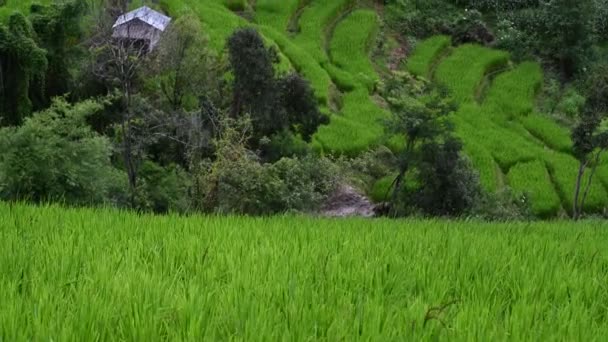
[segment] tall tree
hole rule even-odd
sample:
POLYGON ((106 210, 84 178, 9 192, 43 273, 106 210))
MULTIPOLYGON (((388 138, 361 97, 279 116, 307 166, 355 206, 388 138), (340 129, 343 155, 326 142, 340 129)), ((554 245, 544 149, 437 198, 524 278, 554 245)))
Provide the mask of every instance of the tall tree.
POLYGON ((557 63, 565 77, 570 78, 578 71, 583 61, 590 53, 593 30, 593 0, 541 0, 536 21, 536 40, 542 55, 557 63))
POLYGON ((0 26, 0 125, 19 125, 25 117, 31 114, 32 110, 31 92, 32 82, 44 82, 44 77, 48 64, 45 50, 39 47, 35 40, 35 34, 28 21, 20 12, 9 16, 8 27, 0 26))
POLYGON ((142 66, 149 60, 148 46, 137 39, 116 39, 112 37, 112 25, 110 24, 114 19, 110 16, 102 16, 97 23, 96 36, 92 38, 90 49, 92 57, 92 70, 96 76, 106 81, 109 89, 119 89, 122 96, 123 109, 120 121, 121 149, 129 183, 131 204, 135 207, 139 161, 137 150, 135 146, 136 128, 135 122, 137 115, 132 105, 134 96, 136 95, 142 66))
POLYGON ((72 76, 72 69, 82 55, 79 48, 79 44, 84 36, 81 20, 86 13, 87 3, 83 0, 73 0, 68 2, 54 3, 47 6, 37 5, 32 5, 30 19, 41 46, 47 51, 48 67, 45 79, 44 93, 42 100, 44 105, 48 104, 53 97, 66 94, 71 90, 72 76))
POLYGON ((236 31, 228 39, 229 60, 234 75, 232 111, 233 116, 238 116, 250 113, 254 126, 256 137, 269 136, 281 127, 280 118, 273 116, 277 98, 274 65, 277 61, 276 51, 265 46, 262 38, 258 32, 252 28, 247 28, 236 31))
POLYGON ((589 78, 586 86, 588 95, 586 103, 578 123, 572 132, 573 146, 575 155, 579 161, 579 168, 573 196, 573 218, 578 219, 581 215, 584 209, 586 199, 592 185, 592 182, 602 155, 608 148, 608 130, 602 125, 608 117, 608 64, 605 63, 596 65, 589 74, 589 78), (589 168, 590 170, 585 184, 584 177, 589 168))
MULTIPOLYGON (((214 71, 217 65, 215 58, 207 47, 207 40, 200 25, 200 19, 194 16, 187 15, 179 18, 171 24, 168 30, 163 36, 158 48, 157 69, 159 76, 159 87, 164 98, 173 110, 182 109, 188 100, 196 99, 203 94, 215 91, 218 87, 214 84, 217 78, 214 71)), ((190 107, 197 105, 190 103, 190 107)))
POLYGON ((309 83, 296 73, 292 73, 278 80, 278 91, 281 97, 280 104, 285 113, 285 121, 284 126, 290 129, 293 133, 300 134, 305 141, 310 142, 312 136, 320 125, 329 123, 329 118, 324 114, 320 112, 313 90, 309 83))
POLYGON ((387 82, 384 93, 392 113, 392 117, 387 123, 387 132, 404 137, 404 143, 399 155, 397 175, 392 184, 391 212, 394 216, 400 214, 412 207, 432 215, 459 215, 472 206, 478 192, 478 182, 465 161, 460 156, 462 146, 460 142, 453 134, 453 126, 448 117, 457 108, 449 97, 446 90, 424 81, 418 81, 399 73, 387 82), (407 189, 404 182, 409 175, 415 184, 415 188, 407 189))

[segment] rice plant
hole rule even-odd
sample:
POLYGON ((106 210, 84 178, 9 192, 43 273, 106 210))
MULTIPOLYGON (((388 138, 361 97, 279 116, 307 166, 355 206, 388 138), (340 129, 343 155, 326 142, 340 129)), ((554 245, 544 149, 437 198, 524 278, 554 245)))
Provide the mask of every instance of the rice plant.
POLYGON ((255 19, 258 24, 270 27, 280 32, 285 32, 288 28, 290 22, 303 1, 301 0, 257 0, 255 3, 255 19))
POLYGON ((339 22, 334 31, 330 45, 331 60, 337 66, 345 70, 355 76, 361 83, 365 84, 368 89, 372 90, 375 84, 378 80, 375 69, 369 55, 370 51, 370 43, 379 27, 379 22, 376 12, 369 10, 358 10, 353 12, 339 22))
POLYGON ((539 160, 525 163, 520 163, 511 168, 508 174, 508 179, 510 187, 520 195, 526 195, 531 203, 532 212, 539 217, 555 217, 561 208, 561 201, 554 188, 544 162, 539 160))
POLYGON ((532 114, 535 105, 534 101, 543 79, 541 66, 538 63, 526 62, 519 65, 512 70, 499 74, 493 81, 483 102, 484 109, 497 119, 513 120, 513 119, 525 117, 532 114))
MULTIPOLYGON (((578 171, 579 163, 575 158, 570 155, 559 153, 555 153, 545 152, 543 157, 550 173, 558 190, 564 206, 566 210, 571 211, 573 204, 573 193, 578 171)), ((606 207, 608 203, 608 194, 600 182, 601 177, 596 177, 593 181, 584 209, 588 212, 602 212, 606 207)))
POLYGON ((509 53, 470 44, 466 44, 454 49, 451 55, 444 59, 439 65, 435 74, 436 79, 450 89, 455 99, 460 102, 470 102, 474 101, 479 87, 485 75, 492 71, 505 66, 508 62, 509 58, 509 53))
POLYGON ((333 21, 337 20, 339 16, 346 8, 354 3, 354 0, 335 0, 331 1, 319 0, 311 0, 303 10, 298 22, 299 31, 293 40, 300 46, 311 54, 318 63, 325 63, 329 61, 326 53, 327 43, 327 30, 333 21))
POLYGON ((561 126, 551 118, 538 114, 535 113, 519 119, 524 127, 535 137, 540 140, 550 148, 563 153, 572 153, 572 142, 569 130, 561 126))
POLYGON ((608 334, 608 318, 605 314, 608 296, 605 286, 608 281, 608 224, 604 221, 492 224, 472 221, 463 222, 407 220, 321 219, 289 216, 272 218, 147 216, 107 210, 36 207, 0 203, 0 339, 7 341, 44 340, 78 341, 101 340, 239 340, 258 341, 281 340, 435 340, 468 341, 522 340, 539 341, 562 340, 603 341, 608 334))
POLYGON ((412 55, 407 58, 407 69, 412 73, 418 76, 429 77, 431 72, 431 69, 443 52, 451 46, 451 37, 442 35, 438 36, 434 36, 416 44, 415 49, 412 55))

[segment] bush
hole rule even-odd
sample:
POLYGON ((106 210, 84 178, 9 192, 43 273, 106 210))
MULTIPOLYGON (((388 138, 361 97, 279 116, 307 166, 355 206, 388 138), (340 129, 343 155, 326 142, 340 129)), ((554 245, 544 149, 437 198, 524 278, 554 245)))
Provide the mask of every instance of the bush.
POLYGON ((464 16, 458 19, 454 24, 452 36, 455 44, 474 43, 484 45, 488 45, 494 41, 494 36, 483 20, 482 14, 478 11, 474 10, 465 10, 464 16))
POLYGON ((328 160, 311 157, 297 158, 284 158, 273 164, 263 164, 256 154, 246 148, 245 143, 249 138, 246 133, 250 131, 251 125, 247 120, 234 121, 228 118, 222 118, 221 125, 222 131, 216 142, 216 160, 206 165, 201 165, 195 179, 195 199, 201 208, 207 212, 230 213, 253 215, 267 215, 290 211, 314 211, 337 185, 339 172, 328 160))
POLYGON ((447 34, 451 33, 451 24, 458 17, 460 10, 451 4, 443 0, 427 0, 423 1, 417 1, 415 4, 411 1, 394 1, 387 7, 387 19, 389 24, 404 35, 412 35, 419 38, 424 38, 439 34, 447 34))
POLYGON ((282 184, 279 192, 274 195, 280 199, 280 211, 289 211, 312 212, 318 210, 329 196, 336 189, 339 182, 339 173, 336 166, 327 159, 310 156, 302 158, 283 158, 274 164, 268 166, 268 172, 276 177, 282 184))
POLYGON ((227 8, 233 11, 244 11, 246 7, 246 3, 245 0, 224 0, 224 3, 227 8))
POLYGON ((126 176, 112 167, 110 160, 112 150, 110 142, 105 138, 93 132, 86 124, 86 117, 104 108, 101 104, 93 101, 87 101, 74 105, 70 105, 62 99, 56 99, 48 110, 38 113, 27 119, 21 127, 0 129, 0 198, 7 200, 29 200, 37 202, 48 201, 62 201, 67 204, 81 205, 88 204, 109 204, 122 205, 125 197, 126 176))
POLYGON ((143 162, 139 169, 136 205, 138 209, 158 213, 176 212, 181 213, 189 211, 191 204, 190 197, 188 193, 191 185, 191 181, 189 175, 182 169, 178 166, 174 165, 163 167, 151 161, 148 160, 143 162))

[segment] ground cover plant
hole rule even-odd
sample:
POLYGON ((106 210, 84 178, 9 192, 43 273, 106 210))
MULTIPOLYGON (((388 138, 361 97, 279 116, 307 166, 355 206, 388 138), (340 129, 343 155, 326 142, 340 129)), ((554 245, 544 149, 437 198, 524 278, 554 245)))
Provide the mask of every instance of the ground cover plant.
POLYGON ((13 341, 37 339, 71 340, 112 339, 139 340, 173 339, 186 340, 216 340, 233 339, 258 340, 356 339, 377 340, 460 340, 483 339, 552 340, 556 339, 602 341, 608 334, 608 321, 604 311, 608 301, 608 256, 604 249, 608 239, 608 226, 602 221, 492 224, 488 223, 404 220, 335 220, 285 216, 276 218, 143 216, 110 210, 64 209, 57 207, 34 207, 4 203, 0 205, 0 287, 3 305, 0 313, 1 339, 13 341))

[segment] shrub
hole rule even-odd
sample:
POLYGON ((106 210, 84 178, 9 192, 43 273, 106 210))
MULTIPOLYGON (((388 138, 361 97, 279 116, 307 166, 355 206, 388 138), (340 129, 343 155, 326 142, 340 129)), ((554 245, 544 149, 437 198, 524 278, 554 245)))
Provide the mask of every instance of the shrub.
POLYGON ((465 14, 454 23, 452 35, 455 43, 457 44, 470 43, 474 43, 486 45, 494 41, 494 36, 483 20, 482 14, 478 11, 474 10, 465 10, 465 14))
POLYGON ((189 194, 189 190, 191 186, 191 181, 189 175, 182 169, 178 166, 174 165, 163 167, 151 161, 147 160, 142 163, 139 169, 136 204, 138 209, 158 213, 176 212, 181 213, 189 211, 191 207, 191 200, 189 194))
POLYGON ((245 0, 223 0, 226 7, 231 10, 234 11, 244 11, 246 6, 246 4, 245 0))
POLYGON ((74 105, 70 105, 62 99, 56 99, 48 110, 38 113, 27 119, 21 127, 0 129, 0 197, 7 200, 62 201, 68 204, 121 204, 120 199, 125 197, 121 190, 126 188, 126 176, 112 167, 110 160, 111 146, 107 139, 93 132, 86 124, 86 117, 102 109, 102 105, 93 101, 87 101, 74 105))

